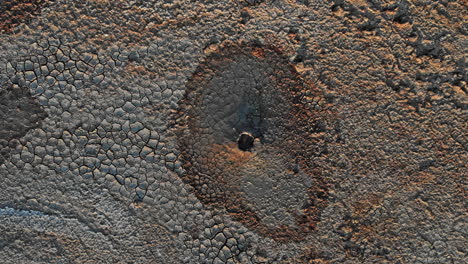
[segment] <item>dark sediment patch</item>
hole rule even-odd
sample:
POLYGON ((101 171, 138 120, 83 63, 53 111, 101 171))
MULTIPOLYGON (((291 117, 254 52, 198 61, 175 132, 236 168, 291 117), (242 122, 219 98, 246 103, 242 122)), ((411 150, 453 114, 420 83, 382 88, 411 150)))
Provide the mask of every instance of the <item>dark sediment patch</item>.
POLYGON ((24 136, 28 131, 39 126, 41 120, 43 120, 46 116, 45 112, 34 97, 30 95, 28 88, 23 88, 16 85, 12 85, 3 90, 0 86, 0 165, 10 156, 10 151, 16 147, 19 142, 18 140, 24 136))

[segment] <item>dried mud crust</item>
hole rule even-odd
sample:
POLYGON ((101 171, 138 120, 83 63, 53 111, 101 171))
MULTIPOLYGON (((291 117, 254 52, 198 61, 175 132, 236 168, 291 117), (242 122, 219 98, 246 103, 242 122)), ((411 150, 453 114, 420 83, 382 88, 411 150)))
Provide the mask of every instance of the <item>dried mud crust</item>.
POLYGON ((3 90, 0 86, 0 166, 9 157, 10 151, 18 145, 20 139, 30 130, 39 126, 41 120, 43 120, 46 116, 45 112, 34 97, 30 95, 28 88, 24 88, 17 85, 12 85, 3 90))
POLYGON ((22 23, 26 23, 40 12, 41 10, 49 1, 45 0, 20 0, 22 1, 14 0, 4 0, 0 2, 0 33, 10 33, 13 29, 13 28, 22 23))
POLYGON ((176 130, 185 171, 181 177, 187 184, 191 185, 196 196, 206 205, 212 208, 223 208, 236 220, 262 235, 281 241, 294 241, 301 240, 313 230, 320 219, 320 213, 327 203, 327 181, 321 177, 319 167, 314 162, 314 156, 319 156, 326 150, 325 144, 319 135, 323 132, 319 121, 327 115, 318 98, 312 99, 313 95, 318 93, 313 85, 302 80, 294 68, 276 47, 227 42, 211 52, 205 61, 201 63, 187 85, 187 92, 180 105, 180 111, 177 116, 178 126, 176 130), (243 133, 248 133, 256 139, 252 150, 240 149, 237 141, 243 133))

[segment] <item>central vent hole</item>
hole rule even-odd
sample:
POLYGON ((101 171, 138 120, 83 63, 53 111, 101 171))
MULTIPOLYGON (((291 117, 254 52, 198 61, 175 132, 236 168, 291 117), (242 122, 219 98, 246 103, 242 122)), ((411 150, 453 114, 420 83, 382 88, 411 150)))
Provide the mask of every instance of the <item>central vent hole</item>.
POLYGON ((251 149, 254 145, 254 138, 251 133, 246 132, 244 132, 240 134, 238 141, 238 145, 239 149, 243 151, 247 151, 251 149))

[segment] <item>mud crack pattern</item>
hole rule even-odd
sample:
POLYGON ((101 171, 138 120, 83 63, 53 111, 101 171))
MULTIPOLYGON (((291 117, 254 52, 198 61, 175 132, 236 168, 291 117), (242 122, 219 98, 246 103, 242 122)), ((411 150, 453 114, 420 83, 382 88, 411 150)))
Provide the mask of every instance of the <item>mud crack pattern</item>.
POLYGON ((14 27, 22 23, 26 23, 30 21, 33 17, 39 14, 41 10, 49 1, 47 0, 29 0, 25 1, 11 0, 7 0, 0 2, 0 32, 5 33, 9 33, 13 31, 14 27))
POLYGON ((0 257, 2 263, 299 263, 403 263, 466 263, 466 232, 467 96, 466 56, 467 52, 466 4, 459 1, 383 0, 228 0, 206 1, 174 0, 84 0, 24 1, 0 1, 0 232, 0 257))

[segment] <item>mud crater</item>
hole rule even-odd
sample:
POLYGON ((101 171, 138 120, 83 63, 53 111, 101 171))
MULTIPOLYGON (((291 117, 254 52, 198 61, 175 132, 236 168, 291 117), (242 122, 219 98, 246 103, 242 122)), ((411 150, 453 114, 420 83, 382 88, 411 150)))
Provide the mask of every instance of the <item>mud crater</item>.
POLYGON ((214 209, 224 209, 236 220, 260 234, 281 241, 301 240, 315 229, 322 210, 327 204, 327 182, 321 176, 320 167, 313 163, 313 157, 319 153, 324 143, 313 136, 316 124, 321 120, 320 110, 311 110, 302 103, 304 94, 319 93, 315 87, 301 78, 294 67, 277 47, 227 42, 216 48, 200 65, 187 84, 186 96, 180 101, 180 108, 176 118, 176 132, 184 170, 181 176, 184 182, 192 186, 195 195, 207 206, 214 209))

